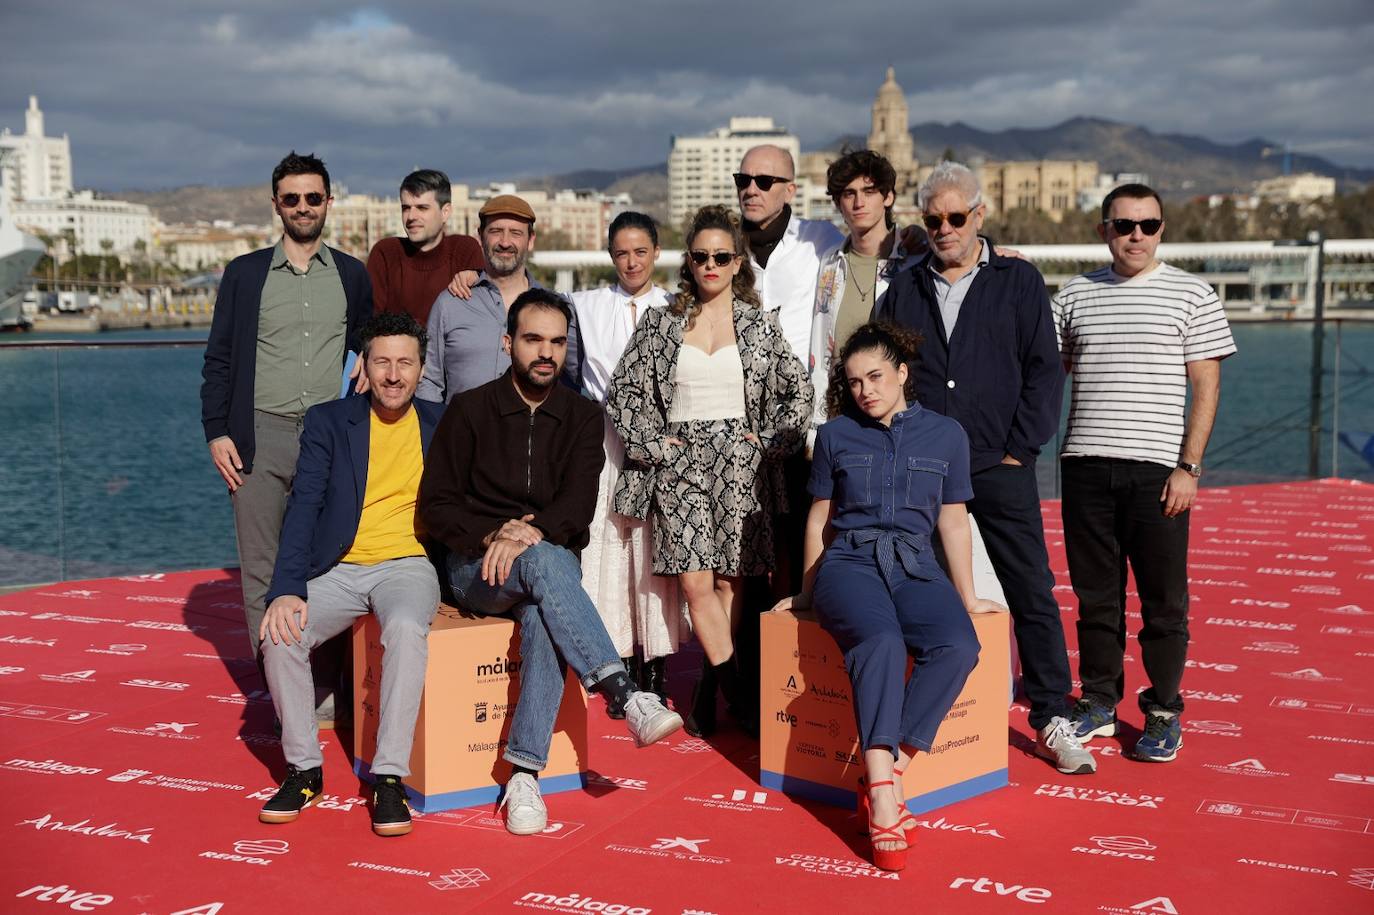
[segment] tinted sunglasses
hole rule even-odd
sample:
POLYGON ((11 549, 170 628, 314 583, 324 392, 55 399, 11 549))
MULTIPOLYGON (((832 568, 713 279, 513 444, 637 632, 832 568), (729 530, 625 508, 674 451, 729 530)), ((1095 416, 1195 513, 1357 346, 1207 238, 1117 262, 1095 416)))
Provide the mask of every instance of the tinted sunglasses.
POLYGON ((1122 218, 1104 220, 1104 225, 1109 225, 1117 235, 1128 236, 1132 234, 1137 226, 1141 229, 1142 233, 1147 236, 1154 236, 1161 230, 1164 220, 1155 218, 1140 220, 1133 220, 1122 218))
POLYGON ((763 174, 757 175, 751 175, 743 173, 733 173, 734 184, 738 190, 743 191, 752 183, 756 184, 760 191, 767 192, 776 184, 792 182, 793 178, 782 177, 763 174))
POLYGON ((326 198, 324 194, 317 192, 310 192, 303 195, 296 193, 289 193, 278 195, 277 200, 285 208, 293 208, 297 206, 301 200, 303 196, 306 203, 312 207, 320 207, 326 198))
POLYGON ((699 266, 706 264, 710 261, 714 261, 714 265, 718 267, 724 267, 733 261, 738 256, 733 252, 720 251, 713 254, 702 250, 691 250, 689 255, 693 263, 699 266))
POLYGON ((927 214, 921 218, 928 231, 937 231, 946 220, 953 229, 961 229, 965 224, 976 206, 965 212, 957 212, 944 215, 927 214))

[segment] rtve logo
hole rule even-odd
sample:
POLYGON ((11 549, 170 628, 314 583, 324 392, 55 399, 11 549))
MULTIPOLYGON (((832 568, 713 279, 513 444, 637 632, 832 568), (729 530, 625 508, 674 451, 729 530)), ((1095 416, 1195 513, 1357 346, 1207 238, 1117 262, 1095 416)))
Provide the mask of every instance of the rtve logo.
POLYGON ((1042 904, 1053 896, 1049 889, 1038 887, 1028 887, 1018 884, 1004 884, 986 877, 972 878, 958 877, 949 885, 949 889, 960 889, 966 886, 974 893, 983 894, 995 894, 1001 896, 1012 896, 1020 901, 1035 904, 1042 904))

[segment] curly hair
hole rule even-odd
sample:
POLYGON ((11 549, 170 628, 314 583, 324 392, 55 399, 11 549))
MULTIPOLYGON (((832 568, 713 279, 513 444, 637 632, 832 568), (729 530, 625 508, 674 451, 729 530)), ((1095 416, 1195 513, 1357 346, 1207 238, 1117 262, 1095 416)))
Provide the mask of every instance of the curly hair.
POLYGON ((679 275, 679 290, 669 307, 673 314, 688 316, 687 326, 690 330, 702 308, 691 267, 691 250, 695 238, 704 231, 719 230, 730 235, 735 253, 741 257, 739 269, 732 282, 732 297, 756 308, 761 307, 761 301, 755 287, 755 275, 748 257, 742 225, 739 216, 727 207, 716 205, 702 207, 693 217, 684 234, 684 250, 679 275))
POLYGON ((861 413, 852 395, 844 365, 853 354, 877 349, 882 357, 895 367, 907 364, 908 374, 904 387, 904 394, 908 404, 915 403, 915 370, 919 362, 919 349, 924 340, 920 332, 882 321, 865 324, 856 329, 838 349, 831 365, 826 399, 827 417, 832 419, 843 414, 854 415, 861 413))

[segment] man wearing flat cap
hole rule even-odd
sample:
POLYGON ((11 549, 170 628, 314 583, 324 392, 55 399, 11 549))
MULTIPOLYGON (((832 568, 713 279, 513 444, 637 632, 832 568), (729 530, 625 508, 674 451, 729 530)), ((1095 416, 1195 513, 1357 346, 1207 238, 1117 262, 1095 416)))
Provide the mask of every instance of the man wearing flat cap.
MULTIPOLYGON (((534 245, 536 215, 527 202, 516 195, 505 194, 492 197, 479 210, 479 235, 485 264, 466 301, 445 290, 435 302, 428 319, 428 344, 423 375, 416 396, 421 399, 448 403, 458 394, 501 377, 510 366, 510 357, 500 343, 506 331, 508 310, 519 295, 532 288, 541 288, 525 267, 534 245)), ((569 328, 567 356, 562 375, 563 382, 575 390, 580 390, 579 332, 574 321, 569 328)))

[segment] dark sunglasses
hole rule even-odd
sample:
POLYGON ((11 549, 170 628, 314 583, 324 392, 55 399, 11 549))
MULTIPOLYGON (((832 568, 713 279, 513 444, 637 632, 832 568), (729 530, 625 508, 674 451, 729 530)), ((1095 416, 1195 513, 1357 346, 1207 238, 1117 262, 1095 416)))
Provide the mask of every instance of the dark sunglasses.
POLYGON ((792 182, 793 178, 782 177, 763 174, 757 175, 751 175, 743 173, 733 173, 734 184, 738 190, 743 191, 752 183, 756 184, 760 191, 767 192, 776 184, 792 182))
POLYGON ((702 250, 691 250, 689 255, 694 264, 700 266, 706 264, 710 261, 714 261, 714 265, 718 267, 724 267, 733 261, 738 256, 733 252, 720 251, 713 254, 702 250))
POLYGON ((312 207, 320 207, 326 198, 324 194, 317 192, 310 192, 303 195, 296 193, 289 193, 278 195, 277 200, 285 208, 295 208, 299 203, 303 196, 306 203, 312 207))
POLYGON ((957 212, 944 215, 927 214, 921 218, 928 231, 937 231, 946 220, 953 229, 960 229, 965 225, 969 217, 976 207, 966 212, 957 212))
POLYGON ((1128 236, 1134 233, 1134 229, 1138 226, 1145 236, 1154 236, 1162 229, 1163 219, 1155 219, 1133 220, 1122 218, 1104 220, 1104 225, 1109 225, 1117 235, 1128 236))

